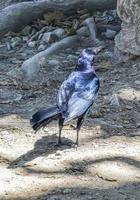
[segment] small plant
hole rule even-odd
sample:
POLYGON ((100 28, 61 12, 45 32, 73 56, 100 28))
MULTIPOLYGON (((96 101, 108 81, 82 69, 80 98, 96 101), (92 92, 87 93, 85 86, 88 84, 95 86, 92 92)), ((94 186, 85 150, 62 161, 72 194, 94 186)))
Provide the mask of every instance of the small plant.
POLYGON ((50 12, 46 14, 44 14, 44 18, 45 20, 48 24, 49 25, 57 25, 61 20, 62 22, 64 18, 64 14, 63 13, 59 11, 54 11, 56 12, 50 12))

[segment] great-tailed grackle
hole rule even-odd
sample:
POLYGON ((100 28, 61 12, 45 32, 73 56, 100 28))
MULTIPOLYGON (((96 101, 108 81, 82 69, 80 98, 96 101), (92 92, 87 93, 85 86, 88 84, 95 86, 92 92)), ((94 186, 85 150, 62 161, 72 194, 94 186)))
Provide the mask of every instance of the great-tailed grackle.
POLYGON ((58 144, 62 143, 61 142, 61 132, 64 124, 74 119, 78 119, 76 128, 77 132, 77 136, 76 143, 78 146, 78 139, 80 128, 83 122, 84 118, 85 115, 90 108, 94 102, 98 92, 99 88, 99 80, 96 74, 93 66, 93 62, 96 55, 95 51, 92 49, 84 49, 80 55, 75 69, 69 76, 62 84, 59 90, 57 97, 57 101, 56 105, 49 108, 39 110, 38 112, 33 115, 30 121, 33 129, 36 131, 40 129, 42 127, 44 127, 54 119, 58 119, 59 121, 59 137, 58 144))

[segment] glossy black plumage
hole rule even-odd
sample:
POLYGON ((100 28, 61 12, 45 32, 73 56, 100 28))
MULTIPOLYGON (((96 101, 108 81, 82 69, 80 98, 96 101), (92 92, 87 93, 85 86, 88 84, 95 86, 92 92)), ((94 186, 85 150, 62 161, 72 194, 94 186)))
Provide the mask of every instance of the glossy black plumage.
POLYGON ((94 102, 98 92, 99 88, 99 80, 92 65, 94 60, 95 55, 93 51, 89 50, 83 50, 79 58, 75 69, 69 76, 62 84, 58 92, 56 106, 49 108, 39 110, 38 112, 33 115, 31 120, 31 124, 34 130, 38 130, 39 128, 43 127, 48 124, 48 123, 54 119, 59 118, 59 144, 61 141, 61 131, 63 127, 63 123, 64 124, 74 119, 78 119, 77 128, 77 138, 76 142, 78 145, 78 134, 84 118, 84 116, 94 102))

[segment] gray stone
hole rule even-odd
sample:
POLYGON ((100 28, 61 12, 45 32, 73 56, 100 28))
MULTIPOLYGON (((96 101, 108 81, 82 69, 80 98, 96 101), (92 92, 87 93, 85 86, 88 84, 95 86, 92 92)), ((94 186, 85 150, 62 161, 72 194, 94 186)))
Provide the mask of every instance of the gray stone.
POLYGON ((17 94, 17 97, 13 100, 18 101, 20 101, 22 99, 22 95, 21 94, 17 94))
POLYGON ((45 32, 42 38, 42 41, 46 43, 50 43, 55 42, 58 38, 56 35, 51 32, 47 32, 46 34, 45 32))
POLYGON ((58 37, 58 39, 60 39, 64 36, 65 32, 66 31, 62 28, 57 28, 57 29, 52 32, 52 33, 58 37))
POLYGON ((117 94, 113 94, 110 99, 110 105, 115 106, 120 106, 119 99, 117 94))
POLYGON ((34 48, 36 45, 36 41, 31 41, 28 43, 28 47, 34 48))
POLYGON ((140 85, 140 81, 138 80, 137 79, 134 83, 137 85, 140 85))
POLYGON ((11 47, 9 42, 6 42, 7 49, 8 51, 11 50, 11 47))
POLYGON ((68 188, 64 189, 62 192, 63 194, 67 194, 72 193, 72 189, 68 188))
POLYGON ((102 35, 103 35, 108 39, 114 39, 117 32, 113 30, 107 29, 105 33, 102 33, 102 35))
POLYGON ((140 55, 140 15, 140 1, 138 0, 120 0, 122 1, 118 1, 117 10, 117 12, 119 16, 122 21, 121 30, 119 34, 115 37, 115 42, 116 48, 125 53, 129 53, 133 55, 140 55))
POLYGON ((89 35, 89 29, 86 27, 82 27, 76 31, 78 35, 88 37, 89 35))
POLYGON ((42 44, 38 47, 38 51, 42 51, 46 49, 46 46, 42 44))
POLYGON ((40 35, 39 33, 38 39, 40 40, 43 36, 42 32, 40 35))
POLYGON ((55 59, 51 60, 47 60, 48 65, 52 66, 52 67, 60 65, 59 61, 57 60, 53 60, 55 59))
POLYGON ((22 37, 23 41, 27 42, 29 39, 29 37, 28 36, 24 36, 22 37))
POLYGON ((13 48, 19 45, 21 41, 21 38, 19 37, 15 37, 11 39, 11 47, 13 48))

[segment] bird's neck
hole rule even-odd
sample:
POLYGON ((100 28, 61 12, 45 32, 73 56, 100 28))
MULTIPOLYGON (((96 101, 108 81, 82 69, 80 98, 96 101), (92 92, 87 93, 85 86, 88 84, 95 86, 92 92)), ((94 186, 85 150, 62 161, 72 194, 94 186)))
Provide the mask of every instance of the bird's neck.
POLYGON ((77 71, 86 72, 94 72, 96 74, 93 63, 91 66, 91 63, 86 61, 87 62, 79 62, 77 65, 75 70, 77 71))
POLYGON ((96 74, 95 69, 93 64, 92 66, 89 62, 85 67, 85 70, 83 71, 88 72, 92 72, 96 74))

